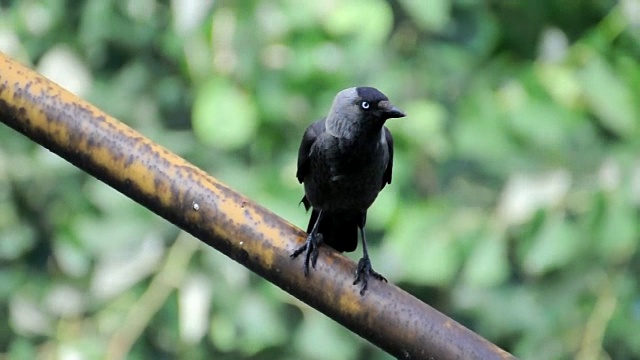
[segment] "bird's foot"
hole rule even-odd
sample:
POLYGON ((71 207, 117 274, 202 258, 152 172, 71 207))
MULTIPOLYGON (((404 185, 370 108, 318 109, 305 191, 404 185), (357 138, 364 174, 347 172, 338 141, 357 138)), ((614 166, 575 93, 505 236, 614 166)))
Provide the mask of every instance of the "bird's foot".
POLYGON ((356 278, 352 285, 361 284, 360 295, 363 296, 368 286, 368 281, 370 276, 371 276, 382 282, 387 282, 387 279, 372 269, 370 261, 368 257, 364 257, 359 260, 356 272, 356 278))
POLYGON ((291 258, 295 258, 304 252, 305 256, 303 267, 305 276, 308 276, 309 270, 309 262, 311 262, 311 266, 315 269, 316 264, 319 252, 318 250, 323 238, 322 234, 318 233, 314 234, 309 234, 304 244, 294 251, 290 256, 291 258))

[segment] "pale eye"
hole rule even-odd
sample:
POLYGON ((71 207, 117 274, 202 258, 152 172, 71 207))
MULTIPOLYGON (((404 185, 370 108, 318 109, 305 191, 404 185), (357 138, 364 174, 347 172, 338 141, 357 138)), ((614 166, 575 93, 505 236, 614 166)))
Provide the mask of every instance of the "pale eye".
POLYGON ((362 109, 366 109, 365 110, 370 108, 370 106, 369 102, 365 101, 362 101, 361 104, 360 103, 362 109))

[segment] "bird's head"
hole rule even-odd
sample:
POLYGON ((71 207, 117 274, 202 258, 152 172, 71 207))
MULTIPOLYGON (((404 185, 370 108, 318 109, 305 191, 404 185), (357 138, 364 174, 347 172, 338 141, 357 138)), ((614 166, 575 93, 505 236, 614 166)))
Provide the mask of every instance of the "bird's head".
POLYGON ((384 123, 387 119, 405 117, 404 113, 393 105, 385 95, 375 88, 369 87, 353 87, 341 91, 337 94, 326 120, 326 127, 328 132, 335 136, 340 137, 351 138, 360 133, 368 131, 379 131, 384 123))

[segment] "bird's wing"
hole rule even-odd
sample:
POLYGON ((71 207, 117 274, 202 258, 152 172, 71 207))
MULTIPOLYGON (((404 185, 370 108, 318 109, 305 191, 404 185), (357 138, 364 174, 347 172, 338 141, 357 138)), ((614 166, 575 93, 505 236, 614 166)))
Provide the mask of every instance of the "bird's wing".
POLYGON ((325 119, 322 119, 311 124, 307 129, 304 134, 299 148, 297 170, 296 176, 299 182, 302 183, 309 170, 309 160, 312 146, 320 135, 325 131, 325 119))
POLYGON ((390 132, 387 128, 383 126, 384 134, 388 149, 389 153, 389 157, 388 161, 387 166, 383 175, 383 181, 381 189, 387 184, 391 184, 392 176, 393 161, 394 151, 393 140, 392 136, 390 132))

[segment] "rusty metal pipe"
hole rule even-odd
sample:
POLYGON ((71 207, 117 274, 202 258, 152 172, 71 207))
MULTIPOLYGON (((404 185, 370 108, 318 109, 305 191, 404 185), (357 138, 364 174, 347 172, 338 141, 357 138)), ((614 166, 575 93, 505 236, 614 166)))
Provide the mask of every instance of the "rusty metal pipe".
POLYGON ((157 145, 130 128, 35 72, 0 53, 0 120, 55 153, 198 238, 396 357, 406 359, 514 359, 511 355, 392 284, 372 282, 365 296, 360 296, 358 287, 352 285, 355 264, 344 256, 327 248, 322 248, 316 269, 304 278, 300 259, 292 260, 288 256, 305 238, 304 232, 238 193, 176 155, 157 145))

